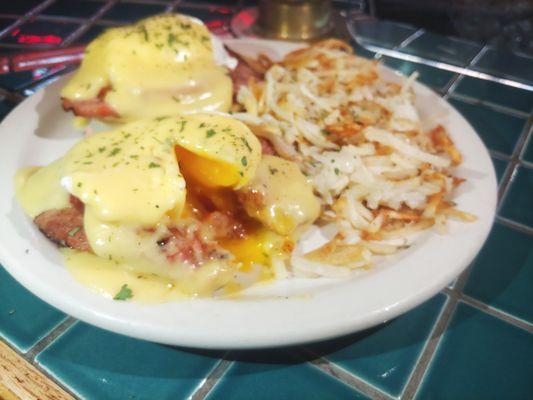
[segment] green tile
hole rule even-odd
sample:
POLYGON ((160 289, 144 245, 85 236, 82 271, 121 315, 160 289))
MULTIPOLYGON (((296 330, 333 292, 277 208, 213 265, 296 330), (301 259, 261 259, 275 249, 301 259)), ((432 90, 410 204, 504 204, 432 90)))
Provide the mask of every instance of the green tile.
POLYGON ((93 40, 107 29, 109 28, 108 26, 98 25, 93 25, 78 38, 74 41, 78 44, 87 44, 93 40))
POLYGON ((17 282, 0 266, 0 335, 6 339, 22 351, 27 351, 40 339, 48 333, 64 319, 65 315, 42 301, 25 289, 17 282))
POLYGON ((194 352, 134 339, 108 332, 80 322, 70 328, 41 353, 37 356, 37 361, 48 371, 82 398, 88 400, 121 400, 125 399, 146 400, 186 399, 213 368, 221 354, 212 352, 194 352))
POLYGON ((14 22, 16 21, 16 19, 4 18, 0 18, 0 30, 2 30, 6 28, 14 22))
POLYGON ((1 99, 0 102, 0 120, 3 118, 14 108, 16 104, 6 99, 1 99))
POLYGON ((69 0, 57 0, 44 10, 43 10, 42 14, 48 15, 59 16, 64 16, 82 18, 89 18, 99 10, 105 3, 91 1, 69 0))
POLYGON ((426 32, 401 49, 401 51, 411 54, 439 61, 442 61, 458 65, 467 65, 470 61, 481 50, 482 46, 478 44, 470 42, 460 39, 427 32, 426 32))
POLYGON ((42 0, 17 0, 15 1, 6 1, 2 2, 2 13, 7 14, 18 14, 22 15, 26 13, 35 7, 42 3, 42 0))
POLYGON ((516 327, 460 302, 456 311, 433 360, 416 398, 437 400, 476 399, 490 400, 494 399, 519 400, 530 399, 533 392, 533 336, 526 331, 516 327))
POLYGON ((524 167, 518 167, 517 171, 514 172, 511 181, 511 185, 503 201, 500 211, 500 215, 533 228, 533 169, 524 167))
POLYGON ((358 42, 365 44, 366 43, 386 48, 392 48, 397 46, 414 33, 415 33, 417 29, 411 26, 388 21, 367 19, 365 20, 358 20, 350 22, 353 26, 355 33, 358 42))
POLYGON ((510 314, 533 323, 533 291, 531 285, 533 281, 533 236, 529 235, 496 223, 486 243, 474 262, 467 282, 464 289, 464 293, 481 301, 510 314))
POLYGON ((498 183, 501 183, 501 179, 502 179, 506 169, 508 165, 507 161, 502 160, 492 157, 492 161, 495 168, 496 175, 497 177, 498 183))
POLYGON ((509 156, 511 155, 527 121, 525 118, 517 117, 495 111, 482 104, 470 104, 460 100, 454 99, 449 99, 450 103, 466 118, 475 129, 485 144, 489 149, 498 151, 509 156))
POLYGON ((146 17, 164 12, 167 6, 162 5, 133 3, 121 2, 116 4, 108 11, 104 15, 102 19, 125 22, 133 22, 146 17))
POLYGON ((439 294, 413 310, 395 319, 384 325, 350 336, 325 343, 308 346, 311 352, 323 356, 341 367, 393 396, 400 395, 412 371, 446 299, 445 295, 439 294))
POLYGON ((473 66, 474 69, 494 75, 501 76, 506 78, 519 80, 528 83, 533 83, 533 57, 516 53, 502 49, 488 49, 473 66))
POLYGON ((304 361, 299 361, 289 354, 276 349, 268 351, 259 352, 247 351, 243 359, 236 361, 208 395, 206 400, 246 400, 250 399, 259 400, 320 400, 367 399, 367 397, 310 364, 304 361))
POLYGON ((465 77, 461 79, 454 92, 468 96, 483 101, 505 106, 505 107, 529 113, 533 107, 533 92, 520 89, 495 82, 469 77, 465 77))
POLYGON ((443 89, 455 74, 451 72, 443 70, 422 64, 415 63, 404 60, 391 58, 386 56, 382 58, 384 64, 400 72, 404 75, 409 76, 416 71, 420 74, 419 75, 417 80, 425 84, 438 89, 443 89))

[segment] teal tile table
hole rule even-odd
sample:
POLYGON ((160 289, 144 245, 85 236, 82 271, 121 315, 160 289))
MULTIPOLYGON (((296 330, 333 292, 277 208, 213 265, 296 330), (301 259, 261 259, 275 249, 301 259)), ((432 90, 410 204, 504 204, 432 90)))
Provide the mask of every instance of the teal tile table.
MULTIPOLYGON (((418 71, 420 80, 446 99, 472 124, 489 150, 499 182, 499 205, 497 218, 487 242, 470 267, 447 288, 420 306, 393 320, 368 330, 321 343, 262 351, 206 351, 166 346, 125 337, 93 327, 64 314, 38 299, 21 286, 0 266, 0 367, 6 363, 5 348, 59 390, 36 398, 104 400, 224 399, 333 399, 451 399, 533 399, 533 59, 457 38, 445 37, 406 25, 363 18, 351 43, 358 54, 378 60, 406 75, 418 71)), ((38 47, 46 48, 87 42, 108 27, 163 11, 184 10, 205 20, 219 32, 229 32, 228 20, 246 1, 205 2, 154 0, 117 1, 113 0, 24 0, 0 5, 0 54, 38 47), (53 35, 55 43, 25 43, 29 34, 39 37, 46 33, 53 35)), ((34 71, 0 76, 0 119, 27 95, 33 94, 66 69, 41 69, 34 71)), ((346 12, 354 4, 347 0, 339 0, 334 3, 346 12)), ((0 369, 0 398, 6 395, 1 388, 8 371, 0 369)))

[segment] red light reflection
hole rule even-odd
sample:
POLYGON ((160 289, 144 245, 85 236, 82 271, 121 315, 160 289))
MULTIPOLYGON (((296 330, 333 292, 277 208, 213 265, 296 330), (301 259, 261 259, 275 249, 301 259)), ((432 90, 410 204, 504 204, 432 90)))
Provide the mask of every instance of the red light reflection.
POLYGON ((62 38, 58 36, 54 35, 37 35, 23 34, 17 37, 17 43, 32 44, 59 44, 62 42, 62 38))

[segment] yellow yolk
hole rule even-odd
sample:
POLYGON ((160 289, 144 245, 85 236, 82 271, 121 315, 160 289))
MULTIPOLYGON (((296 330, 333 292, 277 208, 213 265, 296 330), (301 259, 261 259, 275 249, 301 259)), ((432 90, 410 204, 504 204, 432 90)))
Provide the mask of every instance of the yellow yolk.
POLYGON ((132 25, 109 29, 88 45, 81 66, 61 92, 62 98, 76 101, 96 99, 103 94, 103 100, 119 114, 122 121, 130 121, 148 117, 154 117, 195 112, 228 111, 231 105, 232 95, 232 82, 225 68, 216 64, 209 32, 202 22, 194 18, 177 14, 164 14, 144 19, 132 25))
POLYGON ((200 158, 195 154, 181 147, 176 147, 176 152, 177 156, 180 161, 181 168, 188 170, 188 175, 203 185, 210 187, 234 187, 239 180, 239 175, 238 170, 231 164, 207 158, 200 158))

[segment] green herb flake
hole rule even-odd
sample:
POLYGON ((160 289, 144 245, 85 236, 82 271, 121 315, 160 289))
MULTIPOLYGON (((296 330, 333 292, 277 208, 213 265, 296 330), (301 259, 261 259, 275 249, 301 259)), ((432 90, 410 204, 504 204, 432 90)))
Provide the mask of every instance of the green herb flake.
POLYGON ((140 32, 143 34, 144 38, 145 41, 149 41, 149 37, 148 32, 145 26, 146 25, 140 25, 139 28, 140 32))
POLYGON ((135 160, 139 158, 139 156, 135 154, 128 156, 132 159, 136 159, 135 160))
POLYGON ((83 164, 88 165, 92 164, 94 162, 90 161, 86 161, 88 162, 84 162, 83 164))
POLYGON ((172 47, 173 43, 176 41, 176 37, 173 33, 169 33, 167 37, 167 42, 169 47, 172 47))
POLYGON ((186 120, 182 120, 180 121, 181 125, 179 133, 180 131, 180 133, 183 132, 184 129, 187 122, 186 120))
POLYGON ((321 132, 324 136, 329 136, 330 134, 330 132, 325 129, 322 129, 321 132))
POLYGON ((203 128, 207 126, 206 125, 203 121, 201 124, 200 122, 199 128, 203 128))
POLYGON ((252 152, 252 149, 248 142, 246 138, 241 137, 241 139, 243 143, 247 148, 250 151, 248 152, 252 152))
POLYGON ((213 136, 217 133, 214 129, 211 129, 207 130, 206 134, 206 138, 209 138, 213 136))
POLYGON ((335 168, 334 171, 336 175, 339 175, 340 174, 340 170, 337 168, 335 168))
POLYGON ((270 174, 273 175, 277 174, 278 170, 279 169, 275 168, 269 167, 270 174))
POLYGON ((103 153, 106 149, 106 146, 103 146, 98 148, 99 153, 103 153))
POLYGON ((115 300, 124 301, 133 297, 132 291, 131 290, 128 286, 127 284, 123 284, 121 287, 120 291, 115 295, 113 299, 115 300))
POLYGON ((82 182, 78 182, 77 185, 78 188, 81 188, 82 186, 82 182))
POLYGON ((152 162, 150 162, 150 165, 149 163, 148 168, 160 168, 160 165, 156 163, 152 162))
POLYGON ((248 162, 246 156, 243 156, 241 159, 241 163, 243 166, 247 166, 248 164, 248 162))
POLYGON ((80 228, 79 226, 74 228, 68 232, 68 236, 71 237, 75 236, 81 229, 81 226, 80 228))
POLYGON ((108 157, 111 157, 116 155, 122 150, 118 147, 116 147, 112 149, 108 155, 108 157))

